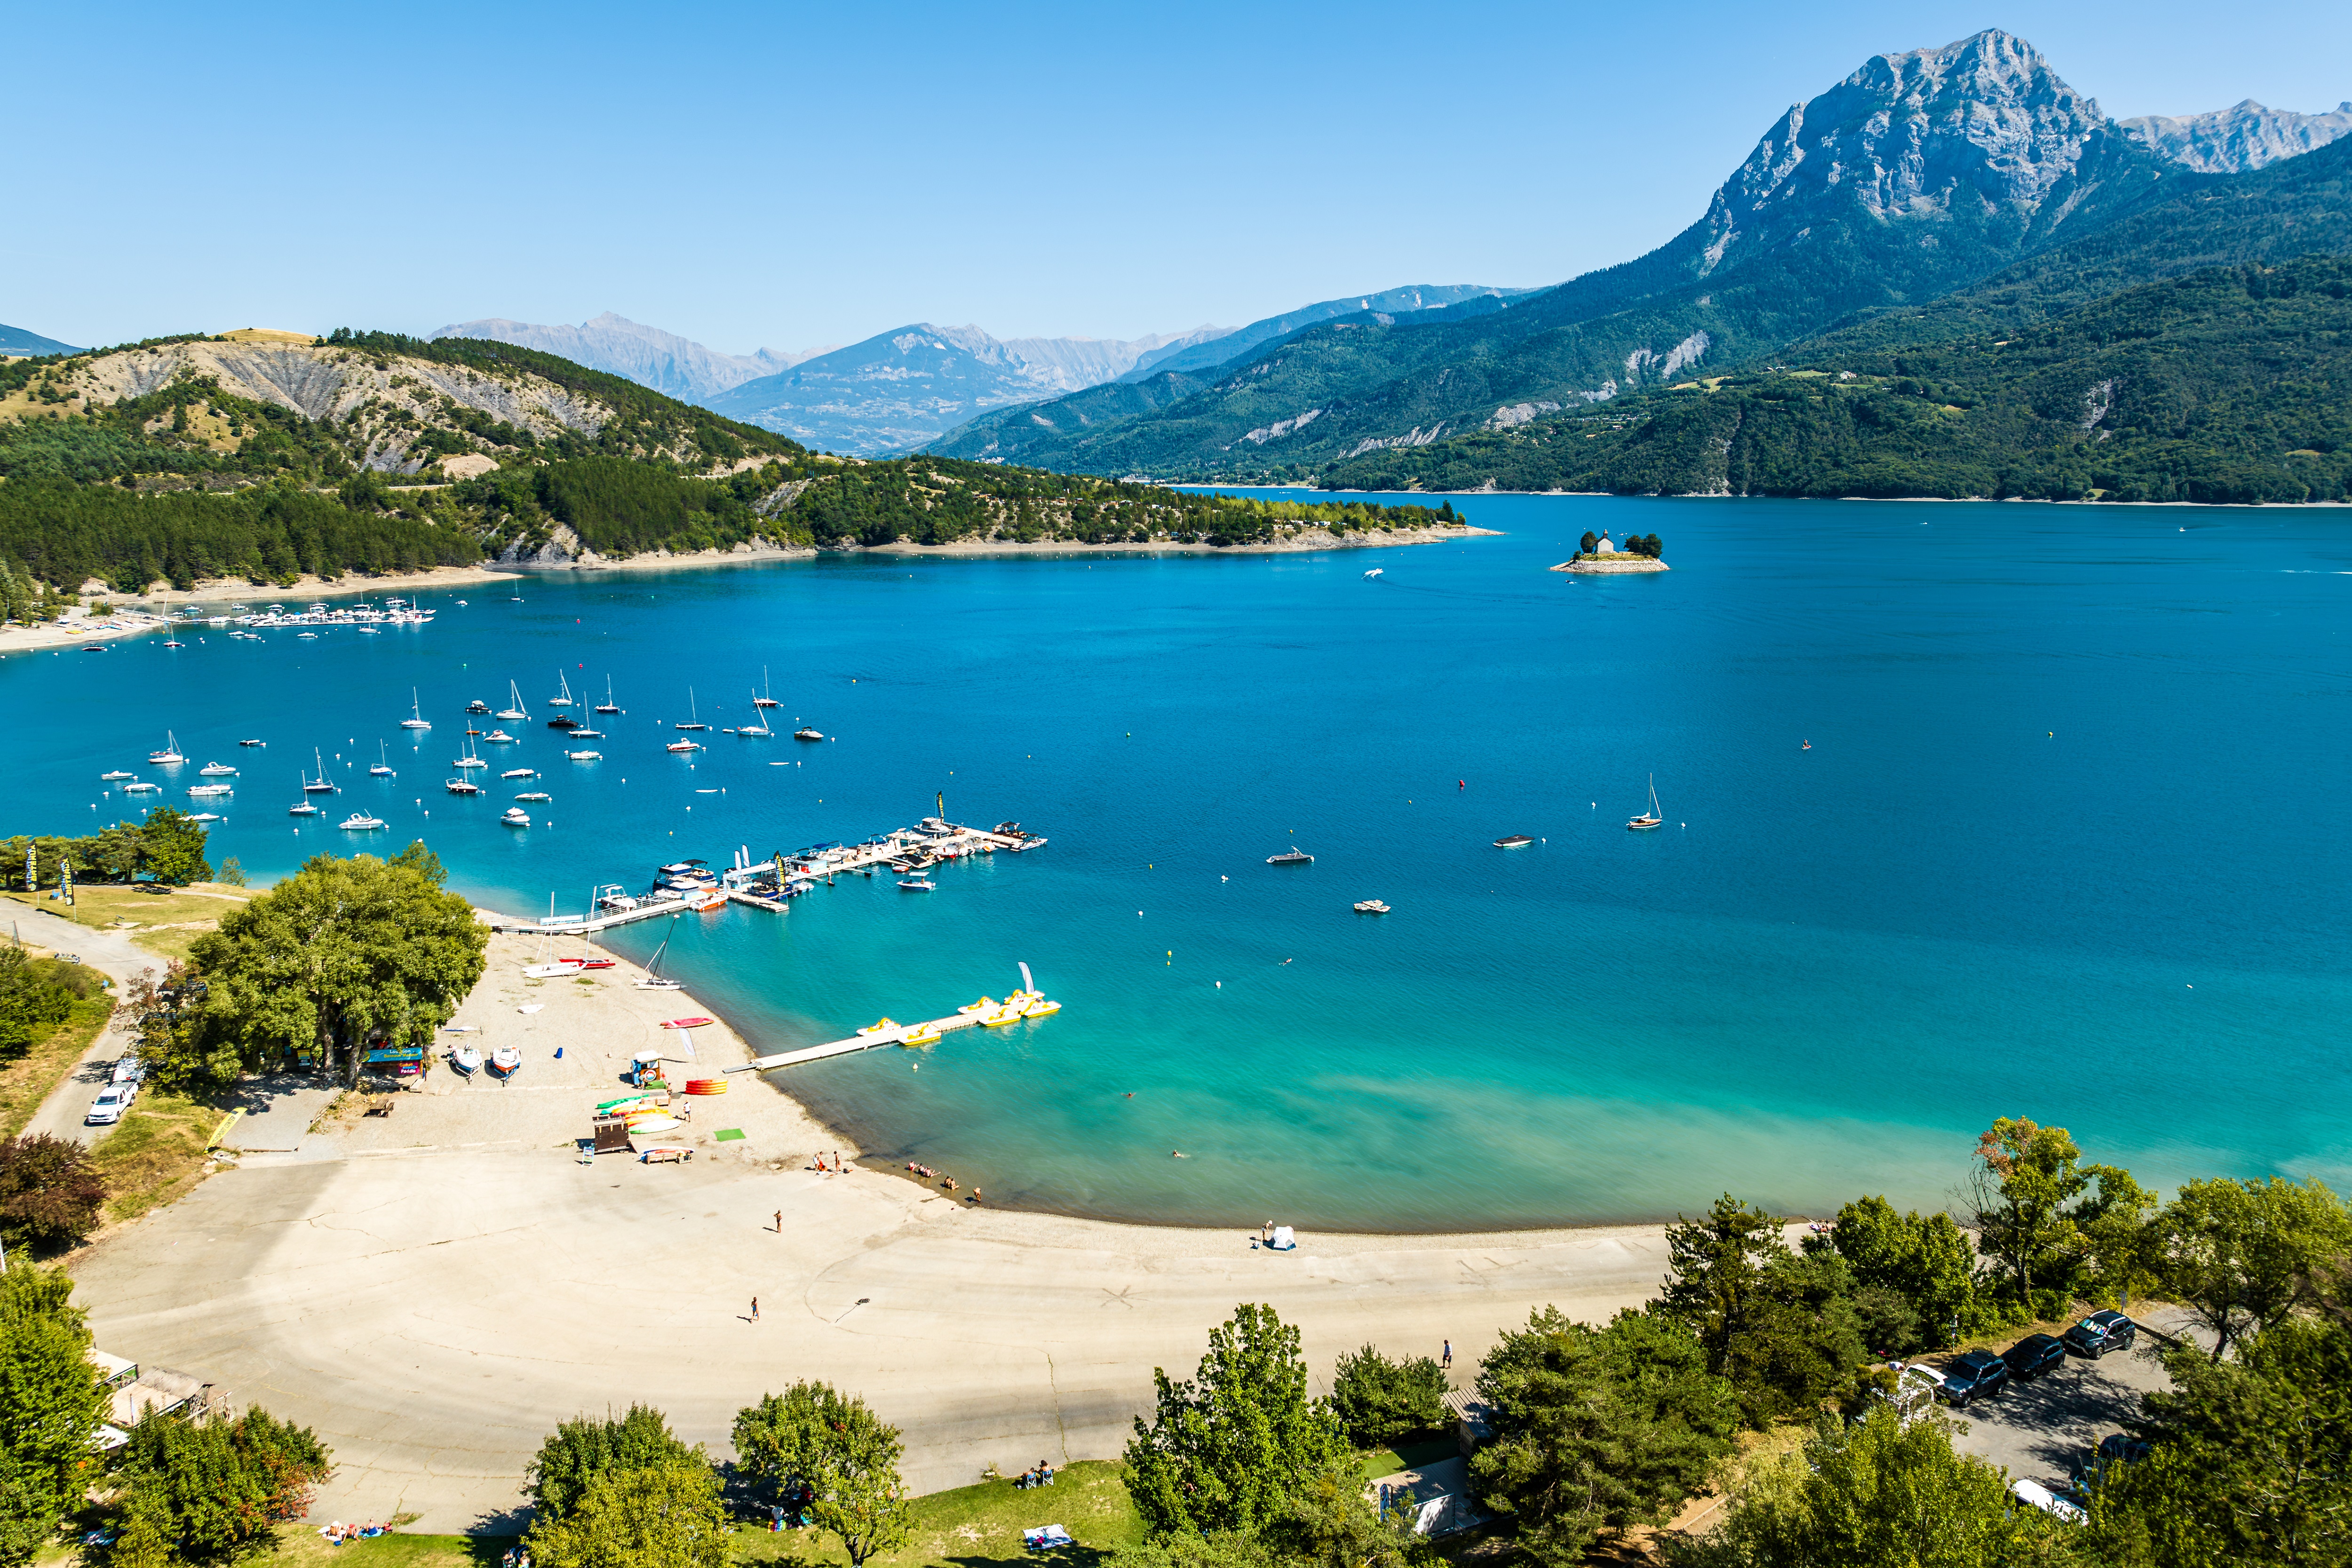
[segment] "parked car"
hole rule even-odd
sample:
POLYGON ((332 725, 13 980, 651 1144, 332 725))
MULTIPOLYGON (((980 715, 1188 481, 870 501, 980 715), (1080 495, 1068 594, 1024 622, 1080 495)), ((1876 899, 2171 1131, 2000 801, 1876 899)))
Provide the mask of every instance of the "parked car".
POLYGON ((117 1123, 137 1095, 136 1084, 110 1084, 100 1092, 85 1118, 85 1125, 104 1125, 117 1123))
POLYGON ((2063 1342, 2069 1353, 2098 1360, 2113 1350, 2131 1348, 2136 1342, 2137 1325, 2125 1314, 2113 1310, 2102 1310, 2092 1313, 2064 1332, 2063 1342))
POLYGON ((2011 1494, 2021 1501, 2030 1504, 2055 1517, 2072 1523, 2083 1523, 2088 1518, 2084 1510, 2074 1502, 2053 1493, 2040 1484, 2030 1479, 2019 1479, 2011 1483, 2011 1494))
POLYGON ((2003 1358, 1985 1351, 1970 1351, 1960 1355, 1943 1370, 1942 1397, 1953 1406, 1965 1406, 1978 1398, 1994 1395, 2006 1386, 2011 1373, 2003 1358))
POLYGON ((2012 1380, 2021 1383, 2032 1381, 2052 1368, 2063 1366, 2066 1359, 2066 1347, 2059 1338, 2044 1333, 2036 1333, 2024 1338, 2002 1355, 2012 1380))
POLYGON ((2090 1455, 2075 1463, 2068 1494, 2079 1501, 2086 1500, 2089 1492, 2114 1465, 2137 1463, 2147 1458, 2151 1451, 2150 1444, 2117 1431, 2104 1437, 2090 1455))
POLYGON ((1897 1414, 1898 1425, 1906 1426, 1914 1420, 1931 1410, 1943 1387, 1942 1375, 1926 1365, 1892 1363, 1889 1367, 1896 1374, 1894 1391, 1874 1390, 1872 1398, 1891 1403, 1897 1414))
POLYGON ((110 1081, 116 1085, 142 1082, 145 1075, 143 1064, 135 1054, 124 1056, 117 1061, 111 1071, 110 1081))

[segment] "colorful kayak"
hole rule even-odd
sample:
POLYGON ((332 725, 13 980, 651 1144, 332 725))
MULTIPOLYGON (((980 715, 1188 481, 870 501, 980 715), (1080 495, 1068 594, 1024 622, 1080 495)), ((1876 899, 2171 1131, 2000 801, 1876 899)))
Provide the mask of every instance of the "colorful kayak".
POLYGON ((705 1096, 727 1093, 730 1086, 725 1079, 695 1079, 687 1080, 684 1090, 688 1095, 705 1096))
POLYGON ((714 1023, 714 1019, 705 1016, 696 1016, 671 1020, 663 1022, 660 1026, 667 1029, 691 1028, 709 1026, 714 1023))
POLYGON ((679 1119, 666 1115, 657 1115, 630 1121, 628 1130, 633 1136, 643 1134, 658 1134, 675 1130, 685 1124, 679 1119))

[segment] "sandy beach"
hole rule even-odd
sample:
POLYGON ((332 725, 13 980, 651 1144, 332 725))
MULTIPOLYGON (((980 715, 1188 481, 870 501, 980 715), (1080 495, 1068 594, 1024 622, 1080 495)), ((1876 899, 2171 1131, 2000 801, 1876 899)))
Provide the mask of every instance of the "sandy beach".
POLYGON ((514 1526, 525 1465, 558 1420, 644 1400, 664 1408, 681 1435, 724 1455, 734 1411, 793 1380, 820 1376, 864 1395, 906 1432, 908 1480, 923 1492, 976 1481, 984 1467, 1116 1457, 1150 1396, 1155 1366, 1190 1374, 1211 1327, 1244 1300, 1270 1301, 1298 1325, 1320 1390, 1339 1353, 1373 1342, 1391 1352, 1433 1353, 1450 1337, 1462 1382, 1499 1331, 1547 1302, 1594 1321, 1650 1296, 1666 1263, 1662 1230, 1647 1226, 1433 1237, 1302 1235, 1295 1252, 1258 1251, 1253 1232, 1131 1226, 985 1209, 896 1173, 817 1171, 839 1140, 778 1088, 741 1072, 665 1141, 691 1146, 689 1163, 650 1165, 615 1152, 584 1163, 575 1143, 635 1052, 664 1049, 676 1082, 747 1060, 752 1047, 720 1022, 691 1033, 659 1028, 662 1019, 710 1015, 687 993, 639 991, 633 964, 575 979, 525 980, 540 939, 495 936, 486 975, 456 1016, 481 1050, 514 1044, 525 1065, 509 1086, 439 1068, 380 1117, 310 1088, 242 1119, 226 1141, 244 1152, 175 1205, 113 1232, 68 1259, 101 1349, 186 1372, 320 1431, 340 1466, 314 1505, 319 1518, 416 1513, 425 1531, 514 1526))

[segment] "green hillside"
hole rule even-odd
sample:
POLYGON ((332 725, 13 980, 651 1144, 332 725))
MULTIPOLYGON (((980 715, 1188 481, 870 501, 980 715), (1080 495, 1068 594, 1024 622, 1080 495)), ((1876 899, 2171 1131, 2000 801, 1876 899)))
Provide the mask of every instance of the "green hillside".
MULTIPOLYGON (((2352 259, 2314 256, 2267 267, 2213 268, 2124 290, 1997 339, 1981 331, 1930 344, 1867 326, 1829 339, 1783 369, 1731 374, 1617 402, 1606 409, 1337 466, 1325 482, 1341 488, 1571 489, 1643 493, 1988 497, 2237 502, 2352 500, 2352 259)), ((1997 308, 1972 301, 1945 314, 1963 325, 1997 308)))

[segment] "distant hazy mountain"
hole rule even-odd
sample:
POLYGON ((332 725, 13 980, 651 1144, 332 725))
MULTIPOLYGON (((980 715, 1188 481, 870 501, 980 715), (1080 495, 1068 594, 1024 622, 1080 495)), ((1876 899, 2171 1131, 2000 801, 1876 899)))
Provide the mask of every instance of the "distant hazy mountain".
POLYGON ((2290 110, 2273 110, 2249 98, 2230 109, 2181 117, 2141 116, 2117 121, 2125 132, 2169 161, 2201 173, 2242 174, 2322 147, 2352 132, 2352 100, 2347 100, 2330 114, 2308 115, 2290 110))
POLYGON ((1474 298, 1515 296, 1528 290, 1477 285, 1418 285, 1327 300, 1258 321, 1236 331, 1216 330, 1190 342, 1176 342, 1145 354, 1119 379, 1133 382, 1160 372, 1199 372, 1224 363, 1258 345, 1320 322, 1364 311, 1400 313, 1437 309, 1474 298))
POLYGON ((607 312, 579 325, 542 325, 494 318, 447 325, 428 335, 436 338, 457 336, 496 340, 542 350, 588 366, 618 374, 683 401, 698 402, 746 382, 780 372, 826 351, 824 347, 790 353, 763 348, 750 355, 727 354, 669 332, 607 312))
POLYGON ((76 352, 72 346, 24 329, 0 324, 0 355, 19 356, 35 356, 76 352))
POLYGON ((1181 349, 1232 330, 1207 326, 1179 336, 1155 334, 1131 342, 1075 338, 997 340, 975 326, 950 328, 915 323, 813 358, 781 373, 742 384, 701 401, 715 410, 822 448, 854 455, 871 455, 920 445, 991 409, 1040 400, 1112 381, 1153 350, 1181 349))

